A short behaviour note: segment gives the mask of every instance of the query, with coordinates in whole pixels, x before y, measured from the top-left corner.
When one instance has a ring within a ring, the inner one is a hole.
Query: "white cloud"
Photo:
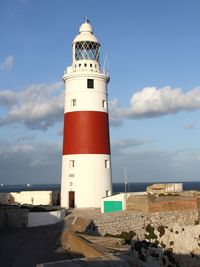
[[[63,119],[62,113],[63,114],[64,101],[63,84],[62,82],[57,82],[52,84],[34,84],[28,87],[21,91],[17,92],[6,90],[0,92],[0,104],[8,108],[8,111],[4,117],[0,119],[0,124],[2,125],[14,123],[19,123],[23,124],[29,128],[34,129],[40,129],[45,130],[49,127],[53,125],[57,122]]]
[[[18,123],[23,124],[29,128],[34,129],[40,129],[45,130],[52,126],[57,122],[63,120],[64,98],[64,90],[62,82],[57,82],[50,84],[34,84],[20,91],[2,90],[0,93],[0,105],[4,106],[7,110],[7,112],[4,116],[0,118],[0,125]],[[114,99],[109,102],[109,113],[110,125],[116,127],[121,125],[124,119],[137,119],[157,117],[169,114],[175,114],[182,111],[191,111],[200,109],[200,88],[193,89],[185,93],[180,90],[182,89],[173,89],[169,87],[166,87],[158,89],[155,87],[147,87],[133,94],[130,101],[130,106],[127,108],[121,108],[117,99]]]
[[[119,107],[119,103],[117,99],[114,99],[109,102],[109,113],[110,125],[116,127],[121,125],[123,121],[123,115],[124,117],[122,109]]]
[[[4,61],[1,65],[0,67],[4,70],[9,71],[13,68],[14,62],[14,58],[11,54],[10,56],[6,57]]]
[[[110,117],[111,125],[116,126],[120,125],[125,118],[132,119],[149,118],[163,116],[169,114],[175,114],[182,111],[192,111],[200,109],[200,88],[196,88],[189,91],[185,93],[180,89],[173,89],[170,87],[165,87],[159,89],[155,87],[146,87],[143,89],[133,94],[130,101],[130,106],[127,108],[120,108],[118,100],[116,98],[113,102],[111,101]]]

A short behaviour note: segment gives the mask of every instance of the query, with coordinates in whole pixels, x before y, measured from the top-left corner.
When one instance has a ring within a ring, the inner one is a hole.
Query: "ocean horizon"
[[[60,184],[25,184],[11,185],[7,185],[1,184],[0,187],[0,192],[14,192],[27,191],[31,191],[54,190],[59,191],[60,189]],[[126,187],[128,193],[129,192],[138,192],[145,191],[147,186],[151,185],[159,182],[137,182],[133,183],[128,183]],[[188,182],[190,181],[185,181],[183,182],[162,182],[165,183],[183,183],[183,190],[199,190],[200,192],[200,182],[196,181]],[[125,192],[125,184],[123,183],[113,183],[113,192],[116,193],[121,192]]]

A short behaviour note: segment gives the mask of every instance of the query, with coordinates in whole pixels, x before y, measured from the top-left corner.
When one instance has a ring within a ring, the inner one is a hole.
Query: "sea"
[[[60,191],[60,184],[30,184],[10,185],[6,185],[0,184],[0,192],[11,192],[30,191],[41,191],[45,190],[56,191]],[[139,192],[146,191],[147,186],[151,185],[156,182],[144,182],[140,183],[128,183],[126,186],[126,191],[129,192]],[[200,192],[200,182],[194,181],[196,182],[180,182],[183,183],[183,190],[199,190]],[[113,193],[125,192],[125,184],[123,183],[113,183]],[[168,183],[172,183],[174,182],[170,182]]]

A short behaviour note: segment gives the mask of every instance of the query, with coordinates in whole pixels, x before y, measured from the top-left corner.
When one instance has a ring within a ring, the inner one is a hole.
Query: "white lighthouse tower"
[[[108,114],[107,84],[110,77],[101,70],[99,60],[99,51],[100,45],[97,38],[93,34],[93,30],[91,25],[87,19],[80,27],[79,33],[74,40],[72,46],[72,65],[67,68],[64,73],[65,93],[64,122],[63,147],[62,166],[61,193],[61,206],[69,208],[96,207],[100,207],[102,198],[112,194],[111,166],[110,151],[109,125]]]

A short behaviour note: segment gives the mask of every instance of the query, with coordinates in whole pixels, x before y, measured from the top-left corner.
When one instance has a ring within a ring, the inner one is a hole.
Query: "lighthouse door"
[[[75,202],[75,192],[73,191],[69,191],[69,208],[74,208],[75,204],[74,206]]]

